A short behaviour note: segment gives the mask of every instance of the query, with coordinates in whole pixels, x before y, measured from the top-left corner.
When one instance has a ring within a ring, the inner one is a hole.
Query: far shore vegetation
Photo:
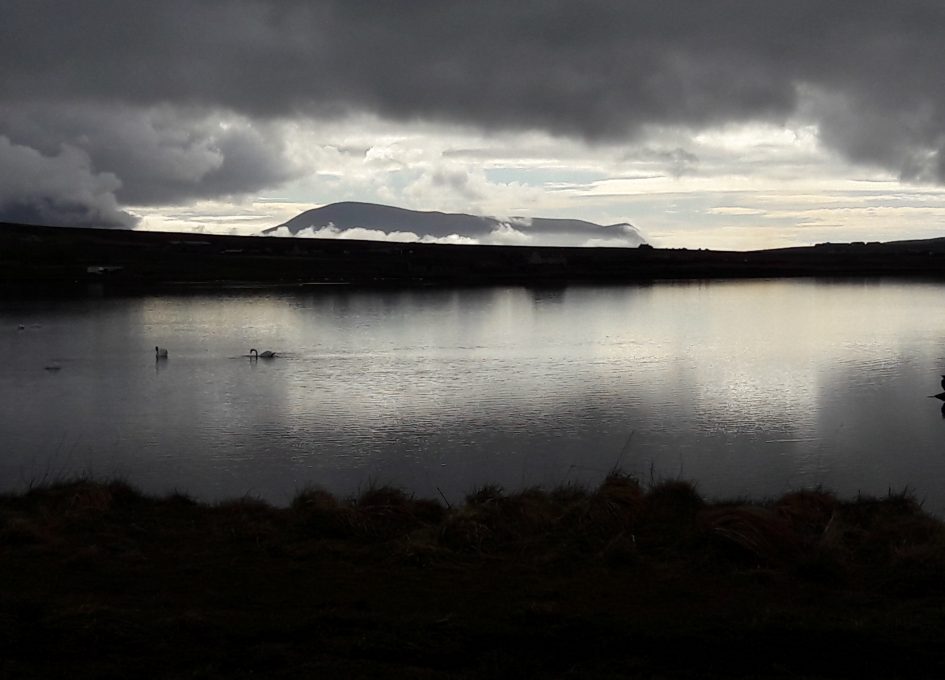
[[[615,471],[595,489],[571,485],[506,493],[500,487],[484,486],[455,506],[375,485],[345,500],[318,488],[305,489],[282,509],[249,497],[207,505],[182,494],[149,497],[122,481],[76,479],[0,495],[0,678],[222,678],[381,677],[440,678],[545,677],[753,677],[945,677],[945,523],[925,512],[910,493],[842,499],[824,489],[796,491],[768,501],[706,501],[688,481],[670,480],[648,485]]]

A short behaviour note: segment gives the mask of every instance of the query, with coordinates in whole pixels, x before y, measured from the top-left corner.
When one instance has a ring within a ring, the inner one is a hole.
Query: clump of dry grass
[[[619,550],[622,554],[635,551],[636,536],[645,494],[636,478],[614,471],[606,477],[597,489],[569,505],[564,522],[570,533],[576,551],[599,554],[611,560]]]
[[[587,488],[578,484],[571,483],[567,483],[553,488],[549,493],[550,497],[553,502],[562,506],[573,506],[587,501],[589,494]]]
[[[796,560],[801,553],[803,545],[799,535],[788,520],[773,509],[750,505],[708,509],[701,514],[700,519],[703,528],[720,547],[727,550],[735,557],[743,559],[750,563],[766,566],[782,566]]]
[[[48,545],[60,540],[68,534],[95,532],[104,532],[107,518],[147,502],[146,498],[132,486],[121,480],[98,482],[86,479],[75,479],[44,486],[33,486],[25,494],[0,496],[0,544],[37,545]]]
[[[851,501],[840,501],[831,493],[817,489],[789,493],[773,502],[758,504],[746,503],[709,505],[700,512],[700,527],[720,556],[754,566],[783,569],[801,578],[832,585],[856,581],[901,594],[925,594],[945,591],[942,576],[945,572],[945,524],[924,512],[914,497],[907,493],[891,494],[884,498],[860,497]]]
[[[496,485],[484,485],[466,496],[465,501],[467,506],[477,506],[491,504],[500,501],[504,496],[504,489]]]
[[[284,511],[277,509],[262,499],[247,496],[240,498],[215,504],[211,509],[209,519],[217,533],[230,540],[250,540],[257,548],[278,544],[283,538],[286,524]]]
[[[853,566],[867,579],[877,583],[877,587],[908,595],[945,592],[942,576],[945,572],[945,524],[924,512],[914,496],[905,491],[898,494],[891,493],[883,498],[863,498],[840,504],[824,536],[824,543],[846,563]]]
[[[440,529],[439,540],[450,549],[469,552],[513,552],[519,555],[527,554],[539,560],[558,560],[602,554],[608,550],[615,556],[619,548],[623,554],[633,550],[633,529],[638,519],[644,494],[636,478],[613,472],[594,491],[572,484],[555,487],[549,491],[535,487],[507,495],[500,487],[485,486],[468,495],[465,504],[447,515]]]
[[[696,515],[705,505],[704,500],[691,482],[679,480],[667,480],[654,485],[646,494],[644,508],[647,519],[654,521],[666,521],[672,523],[689,523],[695,519]]]
[[[199,536],[233,545],[241,543],[277,554],[318,555],[331,540],[334,550],[347,550],[343,541],[356,540],[360,550],[370,552],[374,544],[383,545],[383,559],[402,559],[421,564],[488,555],[489,559],[526,559],[538,564],[600,560],[615,567],[653,563],[698,562],[714,568],[763,569],[825,584],[868,583],[903,594],[945,592],[945,524],[925,513],[909,493],[844,501],[821,489],[795,491],[769,502],[706,502],[692,484],[674,479],[644,489],[636,478],[614,471],[592,490],[572,484],[551,489],[531,488],[509,494],[493,484],[473,491],[462,505],[448,508],[433,500],[420,499],[392,486],[371,485],[358,496],[342,500],[317,486],[301,490],[288,508],[276,508],[261,500],[249,497],[207,506],[179,493],[162,499],[147,498],[125,482],[71,481],[0,497],[0,547],[43,550],[74,541],[105,554],[132,556],[156,542],[190,541],[199,546]]]
[[[136,489],[123,480],[100,482],[84,479],[77,479],[58,483],[45,487],[33,487],[22,498],[27,507],[35,503],[50,512],[71,517],[93,516],[118,508],[125,508],[144,501],[145,497]]]
[[[53,539],[48,530],[31,518],[20,516],[8,516],[0,519],[0,546],[7,546],[18,547],[44,544]]]
[[[297,494],[289,506],[293,517],[306,535],[318,538],[344,538],[353,535],[354,530],[350,516],[351,512],[349,508],[341,504],[336,497],[324,489],[316,487],[308,487]]]
[[[351,520],[357,532],[365,537],[388,539],[406,537],[413,531],[427,524],[438,524],[446,510],[438,502],[431,500],[420,500],[396,487],[371,485],[352,504]]]
[[[835,495],[818,488],[819,489],[795,491],[785,494],[773,504],[773,509],[777,514],[785,519],[797,533],[810,540],[818,540],[824,533],[832,520],[839,503]]]
[[[467,496],[465,505],[446,516],[439,534],[440,541],[451,548],[462,551],[472,551],[497,550],[512,544],[538,539],[553,526],[559,514],[548,493],[535,487],[512,495],[506,495],[499,486],[485,486]]]
[[[697,521],[698,513],[706,504],[692,483],[676,480],[669,480],[658,483],[647,490],[640,506],[636,532],[639,546],[644,549],[662,552],[679,550],[682,546],[692,546],[700,537]]]
[[[842,552],[848,560],[868,564],[888,564],[900,547],[923,545],[942,531],[941,523],[926,515],[914,498],[904,495],[890,495],[885,498],[859,497],[856,501],[840,504],[824,534],[824,541],[835,549]]]
[[[364,539],[376,539],[389,540],[406,537],[412,532],[424,527],[439,524],[446,512],[445,508],[436,500],[418,499],[402,490],[391,486],[372,484],[357,497],[342,502],[325,490],[317,488],[307,488],[296,496],[290,507],[290,511],[307,533],[314,537],[333,538],[358,537]]]

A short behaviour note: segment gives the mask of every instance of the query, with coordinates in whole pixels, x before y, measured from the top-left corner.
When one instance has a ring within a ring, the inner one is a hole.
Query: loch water
[[[150,493],[181,491],[208,502],[247,495],[286,505],[297,491],[312,484],[346,497],[371,484],[393,484],[423,497],[456,499],[486,483],[510,489],[570,483],[594,485],[615,467],[649,480],[687,478],[707,497],[764,496],[821,485],[847,496],[912,490],[930,511],[945,516],[945,412],[936,398],[945,368],[945,284],[938,282],[807,279],[655,283],[648,285],[382,290],[324,286],[286,289],[234,289],[130,297],[98,296],[0,301],[0,492],[76,476],[120,477]],[[249,348],[277,351],[273,360],[249,358]],[[155,358],[155,345],[169,349],[167,359]]]

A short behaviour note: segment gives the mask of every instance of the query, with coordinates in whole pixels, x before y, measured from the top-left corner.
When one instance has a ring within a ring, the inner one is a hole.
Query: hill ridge
[[[441,239],[460,237],[476,240],[518,236],[536,241],[534,245],[542,245],[545,240],[551,245],[578,245],[593,244],[597,240],[621,241],[624,247],[634,247],[647,242],[635,226],[628,222],[602,225],[581,219],[514,216],[500,217],[436,211],[421,211],[381,204],[355,201],[343,201],[307,210],[279,225],[263,230],[262,234],[273,235],[284,229],[291,235],[297,235],[310,228],[314,233],[327,228],[342,232],[354,229],[363,229],[382,232],[386,235],[397,233],[413,233],[420,239]]]

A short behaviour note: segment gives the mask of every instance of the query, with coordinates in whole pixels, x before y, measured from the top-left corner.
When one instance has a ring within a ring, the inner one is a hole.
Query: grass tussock
[[[646,487],[633,477],[615,471],[593,489],[572,485],[507,492],[496,485],[479,488],[453,507],[388,486],[371,485],[352,498],[339,498],[318,487],[303,488],[284,509],[251,497],[207,505],[178,492],[163,498],[148,497],[124,482],[71,481],[0,496],[0,581],[0,668],[11,677],[48,677],[53,669],[41,667],[52,648],[94,677],[126,677],[129,668],[153,667],[161,677],[241,677],[234,669],[266,677],[352,676],[469,677],[563,675],[580,668],[583,677],[619,677],[629,661],[656,677],[680,647],[694,650],[690,658],[710,656],[721,677],[758,677],[781,649],[776,674],[831,677],[832,669],[818,665],[827,639],[838,646],[838,675],[847,674],[850,656],[892,642],[922,670],[941,670],[945,661],[932,653],[945,631],[945,526],[907,493],[843,500],[822,489],[796,491],[765,502],[706,501],[692,484],[674,479]],[[888,650],[862,663],[871,672],[882,672]],[[92,654],[97,639],[112,645],[106,669],[105,656]],[[909,636],[896,632],[896,622],[908,620]],[[791,650],[810,648],[809,662]]]
[[[32,505],[46,512],[72,517],[92,516],[116,509],[126,508],[143,501],[144,497],[138,490],[123,480],[115,480],[99,483],[83,479],[78,479],[57,483],[47,487],[33,487],[23,497],[24,504],[28,507]]]
[[[906,593],[943,588],[937,584],[945,570],[945,524],[925,512],[909,493],[843,501],[823,489],[795,491],[769,502],[706,502],[691,483],[672,479],[645,488],[636,478],[617,472],[608,475],[595,490],[568,484],[551,489],[531,488],[511,493],[491,484],[471,492],[462,504],[448,508],[435,500],[417,498],[395,487],[373,484],[353,498],[341,499],[318,487],[301,489],[288,508],[276,508],[259,499],[248,497],[207,506],[179,492],[160,499],[147,497],[123,481],[99,482],[76,480],[0,497],[0,546],[19,547],[51,545],[93,533],[105,541],[127,533],[133,517],[135,531],[156,540],[174,539],[174,531],[206,532],[226,540],[250,540],[257,545],[274,546],[317,541],[355,541],[365,545],[388,543],[388,553],[432,560],[463,556],[524,557],[541,562],[600,560],[623,564],[679,557],[741,568],[780,569],[797,576],[834,582],[854,578],[879,580]]]

